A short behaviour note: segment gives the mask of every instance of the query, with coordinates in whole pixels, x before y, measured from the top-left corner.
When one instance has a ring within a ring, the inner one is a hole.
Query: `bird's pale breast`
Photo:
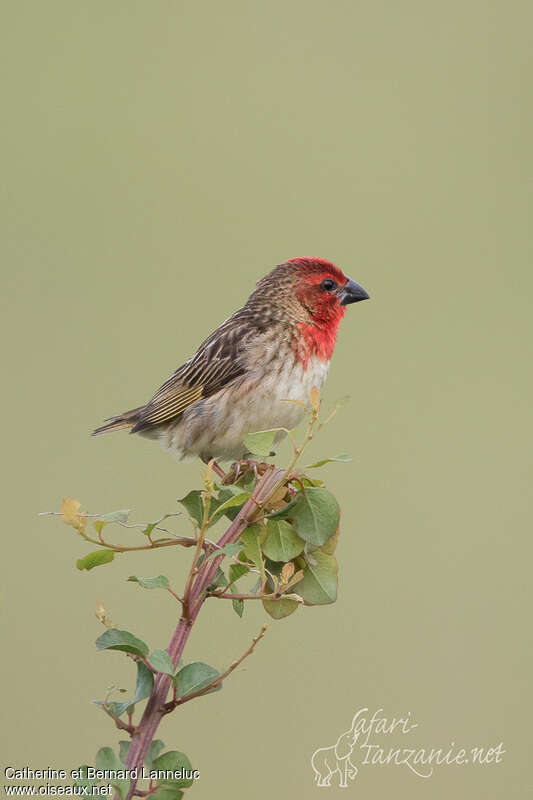
[[[245,435],[252,432],[280,427],[290,429],[296,427],[305,414],[304,409],[294,401],[307,404],[312,386],[321,388],[328,373],[329,363],[314,356],[310,358],[306,369],[291,356],[287,358],[268,361],[268,367],[264,362],[256,364],[243,378],[238,379],[211,397],[196,403],[185,411],[179,420],[162,430],[159,437],[163,446],[181,458],[188,456],[214,457],[220,460],[231,460],[241,458],[247,453],[243,441]]]

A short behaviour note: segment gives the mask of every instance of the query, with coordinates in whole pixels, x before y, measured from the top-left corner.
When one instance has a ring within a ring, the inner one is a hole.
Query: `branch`
[[[268,626],[264,623],[258,635],[254,637],[251,644],[240,658],[232,663],[227,669],[216,678],[202,688],[183,697],[179,697],[163,705],[162,709],[164,714],[172,711],[178,706],[207,693],[222,683],[246,658],[252,654],[258,642],[263,638]]]
[[[214,591],[212,592],[207,592],[207,597],[213,597],[221,599],[239,600],[252,599],[280,599],[282,595],[273,593],[269,594],[261,593],[244,593],[240,594],[238,593],[234,594]]]
[[[212,582],[218,566],[225,556],[221,554],[210,559],[204,559],[197,572],[190,588],[188,600],[189,607],[183,611],[167,650],[175,668],[178,664],[197,616],[206,597],[205,591]],[[141,767],[164,712],[163,708],[171,685],[171,676],[161,673],[156,678],[153,690],[132,739],[126,760],[126,765],[129,769]],[[258,513],[258,503],[265,503],[278,485],[284,474],[284,470],[271,467],[261,478],[254,489],[252,496],[242,507],[237,516],[217,543],[220,548],[228,543],[237,541],[244,529],[253,522]],[[136,789],[137,781],[132,779],[126,800],[131,800]]]
[[[136,731],[136,727],[121,720],[111,709],[105,702],[102,705],[103,710],[111,717],[115,723],[116,727],[121,730],[125,730],[132,737]]]

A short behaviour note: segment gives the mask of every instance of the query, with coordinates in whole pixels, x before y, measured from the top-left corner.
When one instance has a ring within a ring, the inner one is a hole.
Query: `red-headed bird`
[[[211,458],[226,460],[241,458],[247,453],[243,441],[248,433],[276,428],[293,429],[306,413],[301,406],[286,400],[307,404],[311,387],[321,388],[328,372],[340,321],[344,315],[346,305],[367,299],[367,292],[332,263],[321,258],[293,258],[279,265],[259,281],[245,304],[213,332],[200,346],[194,355],[175,371],[146,404],[113,417],[94,431],[95,435],[123,428],[160,441],[162,446],[181,457],[198,456],[207,463]]]

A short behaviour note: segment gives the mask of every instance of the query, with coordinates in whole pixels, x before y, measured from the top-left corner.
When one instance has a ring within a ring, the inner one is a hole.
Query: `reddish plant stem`
[[[140,770],[160,722],[165,713],[164,707],[172,682],[170,676],[161,673],[156,676],[153,689],[139,724],[133,734],[126,761],[127,768]],[[194,623],[206,598],[205,590],[212,582],[218,566],[225,556],[223,554],[203,561],[192,584],[187,605],[183,612],[167,649],[174,667],[178,665]],[[228,543],[237,541],[244,529],[250,524],[262,503],[266,501],[286,474],[283,469],[273,469],[266,472],[258,482],[250,498],[245,504],[235,519],[217,543],[221,547]],[[136,791],[137,780],[132,780],[126,800],[131,800]],[[114,800],[120,800],[116,794]]]

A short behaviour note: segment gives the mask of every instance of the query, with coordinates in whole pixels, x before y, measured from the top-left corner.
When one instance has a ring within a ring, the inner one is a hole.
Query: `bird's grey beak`
[[[341,301],[341,305],[345,305],[361,301],[369,298],[369,295],[366,290],[352,279],[348,279],[347,283],[342,288],[340,293]]]

